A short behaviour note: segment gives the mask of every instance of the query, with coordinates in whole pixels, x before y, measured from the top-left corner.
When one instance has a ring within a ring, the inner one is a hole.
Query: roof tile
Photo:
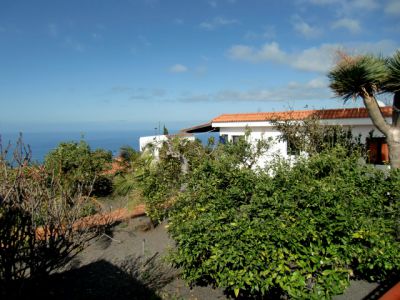
[[[360,118],[368,118],[369,116],[366,108],[347,108],[343,109],[335,109],[313,110],[294,111],[274,112],[251,113],[233,114],[223,114],[213,119],[211,123],[232,122],[252,122],[256,121],[287,120],[303,120],[315,116],[321,119],[337,119]],[[392,109],[391,105],[386,107],[380,107],[381,111],[384,117],[391,117],[392,113]]]

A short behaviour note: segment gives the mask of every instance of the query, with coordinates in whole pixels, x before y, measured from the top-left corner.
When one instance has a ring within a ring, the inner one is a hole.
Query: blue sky
[[[334,98],[329,88],[326,73],[334,62],[336,49],[341,49],[353,54],[369,52],[390,55],[400,47],[400,0],[279,0],[153,0],[43,1],[0,0],[0,131],[15,130],[52,130],[131,129],[154,128],[159,122],[173,128],[205,122],[222,113],[273,111],[292,109],[341,107],[343,102]],[[350,107],[362,104],[350,103]]]

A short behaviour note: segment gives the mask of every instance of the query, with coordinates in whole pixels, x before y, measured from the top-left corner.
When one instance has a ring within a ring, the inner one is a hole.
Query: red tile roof
[[[293,111],[275,112],[253,113],[231,114],[223,114],[213,119],[211,123],[226,122],[250,122],[259,121],[282,120],[303,120],[313,116],[315,116],[321,119],[336,119],[359,118],[369,118],[366,108],[347,108],[345,109],[335,109],[313,110]],[[392,109],[391,105],[386,107],[381,107],[381,111],[384,117],[391,117],[392,113]]]

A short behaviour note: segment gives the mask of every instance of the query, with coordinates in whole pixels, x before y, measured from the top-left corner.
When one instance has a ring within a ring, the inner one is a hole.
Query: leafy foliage
[[[108,178],[101,176],[102,172],[110,167],[112,156],[110,152],[100,149],[92,151],[89,146],[85,141],[71,142],[60,143],[58,147],[49,153],[45,158],[45,167],[50,173],[59,178],[62,185],[73,193],[83,187],[91,187],[94,183],[96,188],[95,192],[98,191],[100,195],[103,195],[110,192],[110,183]],[[88,194],[92,192],[91,190],[85,190],[84,192]]]
[[[180,193],[185,191],[188,180],[192,177],[192,173],[208,159],[224,161],[224,157],[229,157],[233,164],[249,169],[255,167],[258,158],[264,154],[269,146],[270,140],[259,140],[254,147],[246,141],[249,137],[250,132],[248,131],[245,136],[236,143],[219,144],[215,147],[213,139],[209,140],[208,145],[204,148],[199,140],[191,141],[184,138],[177,137],[171,138],[162,145],[157,159],[147,154],[144,155],[142,161],[143,163],[142,172],[139,178],[142,190],[142,193],[145,198],[147,213],[153,220],[159,221],[167,217],[170,209],[175,203]]]
[[[124,163],[125,162],[131,164],[135,162],[139,158],[140,154],[139,152],[138,152],[130,146],[128,145],[124,145],[126,146],[122,146],[120,149],[119,157],[121,157]]]
[[[389,70],[389,74],[387,79],[384,84],[384,87],[385,91],[391,92],[393,93],[400,92],[400,79],[399,81],[400,75],[400,50],[397,50],[393,57],[389,58],[387,61],[387,65]]]
[[[20,139],[14,152],[14,159],[10,164],[7,159],[8,148],[3,150],[0,145],[0,260],[0,296],[7,297],[18,294],[28,280],[42,279],[64,264],[78,252],[82,250],[88,241],[97,235],[103,225],[83,226],[81,218],[92,207],[90,198],[82,191],[91,190],[90,186],[79,185],[79,188],[75,187],[65,186],[60,176],[50,175],[44,167],[30,164],[30,155]]]
[[[159,221],[165,218],[168,214],[169,207],[174,203],[177,196],[184,188],[184,183],[190,170],[194,169],[204,155],[206,151],[198,140],[193,142],[183,138],[175,137],[163,143],[159,151],[159,157],[157,158],[148,153],[144,154],[142,158],[142,168],[138,173],[138,177],[146,205],[147,213],[154,221]]]
[[[287,162],[278,160],[271,167],[272,177],[263,172],[256,172],[238,165],[235,156],[223,155],[216,159],[203,159],[199,166],[192,172],[185,191],[179,197],[170,216],[169,230],[177,245],[177,249],[171,256],[173,263],[182,268],[184,278],[191,283],[207,283],[226,289],[236,296],[248,297],[258,295],[282,295],[296,299],[330,299],[333,295],[342,293],[349,283],[349,278],[356,276],[373,280],[381,279],[400,269],[400,242],[396,232],[398,226],[400,197],[397,187],[400,183],[400,171],[394,171],[386,175],[374,168],[359,164],[358,152],[351,155],[343,148],[337,147],[314,155],[307,160],[301,159],[291,168]]]
[[[371,95],[382,90],[381,89],[383,84],[387,79],[388,75],[388,69],[385,60],[382,58],[369,55],[359,56],[353,57],[342,54],[341,60],[328,75],[331,82],[330,87],[338,96],[343,97],[346,101],[364,94],[364,91]]]
[[[273,121],[273,125],[278,131],[282,133],[279,139],[290,143],[294,148],[311,156],[325,150],[333,148],[340,144],[350,154],[356,151],[361,151],[365,150],[361,142],[361,136],[354,137],[350,128],[345,128],[338,125],[321,125],[320,120],[317,115],[302,121],[293,121],[289,120],[285,121]]]

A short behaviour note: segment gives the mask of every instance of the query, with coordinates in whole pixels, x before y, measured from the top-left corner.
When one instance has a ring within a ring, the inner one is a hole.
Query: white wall
[[[163,142],[169,140],[167,139],[175,136],[171,135],[173,136],[163,135],[156,135],[154,136],[150,136],[140,137],[139,140],[139,149],[141,152],[145,150],[146,146],[150,144],[154,145],[154,150],[153,155],[157,158],[159,154],[159,150],[162,146]],[[194,141],[195,140],[195,136],[180,136],[179,138],[185,139],[190,141]]]
[[[228,135],[228,140],[232,142],[232,136],[245,136],[246,125],[251,131],[249,138],[251,143],[255,145],[257,140],[262,138],[267,139],[271,137],[273,140],[272,148],[258,161],[258,166],[262,168],[265,167],[265,164],[272,160],[275,155],[279,155],[284,158],[295,158],[292,156],[287,156],[287,142],[278,140],[281,133],[274,128],[270,122],[228,122],[226,123],[213,123],[212,126],[220,128],[220,135]],[[351,127],[353,135],[356,138],[361,133],[361,142],[365,143],[366,139],[369,135],[370,131],[374,130],[373,135],[376,137],[380,137],[384,135],[376,129],[369,118],[367,119],[346,119],[322,120],[320,124],[339,125],[344,125],[344,127]]]
[[[263,138],[266,140],[272,137],[271,147],[268,152],[259,159],[258,166],[263,168],[267,162],[272,160],[274,155],[279,155],[287,158],[286,151],[286,142],[279,142],[278,137],[282,134],[272,127],[249,127],[251,131],[249,138],[249,142],[255,146],[257,141]],[[232,136],[244,136],[245,134],[246,127],[226,127],[224,128],[220,128],[220,135],[224,134],[228,135],[228,141],[232,141]]]
[[[161,144],[162,142],[168,140],[167,135],[157,135],[153,136],[148,136],[140,137],[139,140],[139,151],[143,151],[147,145],[151,143],[155,145],[157,144]]]

